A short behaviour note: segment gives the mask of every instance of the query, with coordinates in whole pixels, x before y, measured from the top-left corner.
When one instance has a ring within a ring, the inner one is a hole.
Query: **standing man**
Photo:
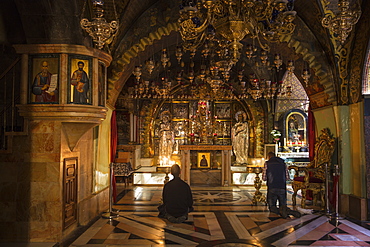
[[[265,166],[263,172],[262,179],[267,182],[267,199],[269,210],[274,213],[279,214],[284,218],[288,218],[288,214],[298,218],[302,215],[297,211],[292,210],[287,207],[287,199],[286,182],[289,176],[284,160],[279,157],[276,157],[274,152],[269,152],[267,158],[269,159],[265,162]],[[277,206],[277,201],[279,201],[279,209]]]
[[[78,70],[74,71],[72,75],[71,82],[71,83],[74,87],[73,92],[73,103],[88,103],[88,93],[87,95],[89,88],[89,79],[87,73],[83,70],[84,66],[84,62],[80,61],[78,63]]]
[[[171,174],[175,177],[165,184],[163,190],[162,194],[163,204],[158,207],[159,213],[158,217],[169,219],[168,220],[173,223],[181,223],[187,220],[189,212],[193,211],[193,202],[192,193],[189,185],[185,182],[179,177],[180,173],[180,166],[176,164],[171,167]]]

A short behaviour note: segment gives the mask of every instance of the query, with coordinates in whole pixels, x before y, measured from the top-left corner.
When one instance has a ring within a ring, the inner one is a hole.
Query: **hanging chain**
[[[116,21],[118,21],[117,11],[116,10],[115,1],[113,0],[113,4],[115,16]]]
[[[80,19],[82,19],[83,16],[85,11],[86,6],[86,2],[89,0],[85,0],[84,2],[82,11]]]

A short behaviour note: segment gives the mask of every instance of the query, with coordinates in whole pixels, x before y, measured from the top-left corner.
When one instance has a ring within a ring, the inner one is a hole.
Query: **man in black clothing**
[[[179,177],[180,173],[180,167],[176,164],[171,167],[171,174],[175,177],[165,184],[163,190],[162,194],[163,204],[158,207],[159,213],[158,217],[169,219],[168,220],[173,223],[181,223],[187,220],[188,214],[189,212],[193,211],[193,202],[192,193],[189,185],[185,182]]]
[[[264,181],[267,181],[267,199],[269,210],[274,213],[279,214],[284,218],[287,218],[288,215],[292,215],[295,217],[300,217],[301,215],[298,211],[290,210],[287,206],[286,182],[289,176],[284,160],[280,158],[275,156],[275,153],[269,151],[268,155],[268,159],[265,163],[265,165],[262,177]],[[277,201],[279,201],[279,208],[277,208]]]

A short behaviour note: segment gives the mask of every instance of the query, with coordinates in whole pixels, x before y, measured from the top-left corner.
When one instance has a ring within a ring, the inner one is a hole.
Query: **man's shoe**
[[[288,215],[291,215],[295,217],[296,218],[300,218],[301,217],[301,213],[299,211],[288,209]]]
[[[186,222],[187,216],[181,216],[177,218],[176,219],[176,223],[183,223],[185,220]]]
[[[177,223],[177,218],[170,215],[167,215],[167,219],[172,223]]]
[[[286,219],[288,216],[287,210],[287,206],[283,206],[279,208],[280,214],[282,218]]]

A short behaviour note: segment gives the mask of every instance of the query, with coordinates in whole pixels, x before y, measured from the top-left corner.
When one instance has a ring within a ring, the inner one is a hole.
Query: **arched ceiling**
[[[113,54],[114,62],[111,67],[109,82],[110,93],[109,97],[112,103],[115,101],[131,74],[135,65],[138,65],[152,56],[156,52],[160,52],[161,48],[177,44],[182,40],[176,32],[178,28],[177,20],[178,18],[178,2],[158,1],[149,6],[151,7],[144,12],[138,11],[137,14],[140,18],[133,22],[129,29],[126,29],[118,35],[112,46],[116,48]],[[281,44],[272,45],[271,54],[277,53],[284,54],[285,59],[291,59],[296,60],[297,77],[302,80],[300,73],[303,69],[308,64],[312,70],[313,77],[310,84],[306,89],[308,95],[320,94],[320,100],[316,102],[317,108],[335,103],[337,98],[333,75],[329,65],[334,62],[327,60],[331,57],[323,55],[325,50],[330,50],[330,41],[327,37],[327,32],[321,25],[321,16],[320,3],[313,1],[308,2],[296,0],[295,5],[295,9],[298,13],[298,17],[294,22],[297,26],[293,36],[284,37]],[[304,13],[301,17],[300,12]],[[307,23],[305,19],[310,20]]]
[[[370,19],[368,15],[363,14],[344,46],[337,46],[326,29],[321,24],[321,20],[325,13],[338,11],[336,5],[339,0],[316,0],[312,1],[302,0],[295,0],[294,8],[297,12],[298,18],[294,21],[296,29],[293,35],[285,37],[280,45],[274,46],[274,51],[283,54],[287,58],[291,57],[296,60],[296,71],[300,70],[308,63],[314,76],[310,80],[309,85],[305,88],[315,108],[336,104],[346,104],[360,100],[359,93],[361,86],[361,69],[365,59],[370,33],[369,23]],[[104,0],[105,16],[108,22],[119,16],[120,27],[116,37],[106,50],[113,56],[113,61],[109,69],[109,101],[113,106],[127,80],[131,77],[134,66],[161,50],[165,46],[179,43],[179,37],[176,33],[177,28],[178,8],[180,0]],[[1,54],[8,58],[8,49],[12,44],[29,43],[58,43],[77,44],[92,46],[91,38],[79,27],[79,22],[82,17],[91,18],[91,0],[85,0],[39,0],[35,1],[23,0],[3,0],[0,12],[0,43],[4,47]],[[368,14],[370,7],[370,1],[359,1],[363,12]],[[300,72],[296,72],[297,77],[301,80]],[[6,63],[6,59],[2,59],[1,64]],[[351,7],[356,1],[351,0]]]

